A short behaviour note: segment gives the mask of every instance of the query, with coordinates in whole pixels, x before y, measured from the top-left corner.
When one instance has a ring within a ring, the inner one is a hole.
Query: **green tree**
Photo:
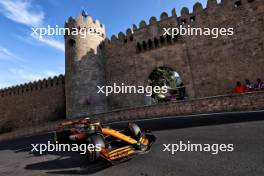
[[[175,88],[176,86],[176,80],[175,73],[172,69],[165,67],[160,67],[153,71],[149,77],[150,86],[154,87],[155,86],[160,86],[158,87],[167,86],[171,88]],[[160,95],[153,92],[152,97],[157,99],[157,96]]]

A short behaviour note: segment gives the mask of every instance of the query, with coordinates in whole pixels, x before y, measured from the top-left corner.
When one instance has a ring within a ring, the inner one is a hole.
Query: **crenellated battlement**
[[[82,28],[86,28],[88,30],[92,28],[93,29],[95,29],[99,31],[101,36],[104,38],[105,36],[105,25],[102,23],[97,19],[93,20],[94,19],[90,16],[84,16],[81,14],[75,18],[71,17],[69,17],[67,21],[65,23],[65,28],[78,28],[78,29]]]
[[[26,93],[30,93],[41,90],[46,89],[52,88],[53,87],[57,87],[65,84],[65,79],[64,75],[60,75],[58,76],[54,76],[56,77],[41,80],[27,83],[15,86],[10,87],[3,89],[0,90],[0,97],[4,97],[8,96],[25,94]]]
[[[133,24],[132,28],[128,28],[125,33],[121,32],[117,35],[119,36],[113,35],[110,39],[106,39],[104,43],[109,47],[114,46],[118,43],[118,46],[128,44],[136,40],[135,44],[138,44],[138,42],[143,45],[143,42],[150,40],[154,42],[154,38],[159,39],[162,34],[158,32],[149,37],[146,35],[142,35],[145,39],[141,37],[139,42],[137,35],[151,31],[153,31],[149,29],[157,29],[157,31],[161,31],[162,27],[177,27],[180,25],[194,25],[200,22],[199,16],[206,16],[206,18],[210,18],[210,14],[215,13],[221,13],[223,9],[230,12],[235,11],[240,9],[240,7],[247,6],[251,6],[249,5],[262,1],[260,0],[223,0],[219,3],[215,0],[208,0],[205,9],[200,2],[196,2],[193,6],[192,12],[187,7],[183,7],[180,12],[180,16],[177,16],[175,8],[171,11],[171,15],[169,17],[168,13],[164,12],[161,13],[159,20],[155,17],[151,17],[148,23],[143,20],[139,22],[138,26]]]
[[[176,15],[176,11],[177,10],[173,9],[171,15],[172,16],[167,16],[169,15],[165,12],[162,12],[160,16],[160,21],[158,21],[156,17],[152,16],[149,20],[149,21],[148,25],[144,20],[140,21],[138,28],[134,23],[132,28],[128,28],[126,31],[126,34],[122,33],[124,32],[120,32],[119,31],[118,36],[114,35],[111,36],[111,39],[106,38],[105,43],[109,44],[109,45],[113,43],[122,43],[126,44],[134,41],[134,37],[135,33],[139,32],[140,31],[145,28],[149,27],[153,25],[157,25],[159,23],[163,23],[161,22],[166,21],[169,19],[177,17]]]

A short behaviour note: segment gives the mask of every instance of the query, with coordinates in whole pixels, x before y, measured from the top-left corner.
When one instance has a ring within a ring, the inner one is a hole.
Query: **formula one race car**
[[[105,127],[102,127],[99,120],[89,119],[91,118],[86,118],[81,120],[72,120],[61,124],[59,130],[55,132],[54,139],[57,143],[62,143],[64,144],[69,143],[88,144],[86,145],[92,144],[95,146],[101,146],[100,150],[89,150],[88,155],[89,161],[94,162],[101,158],[108,161],[112,164],[118,163],[128,159],[135,155],[140,154],[144,154],[150,151],[151,146],[155,142],[156,138],[151,132],[147,130],[142,133],[140,129],[135,123],[129,123],[127,127],[124,130],[120,131]]]

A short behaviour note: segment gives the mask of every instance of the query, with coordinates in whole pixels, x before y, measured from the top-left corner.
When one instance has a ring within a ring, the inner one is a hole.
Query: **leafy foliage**
[[[177,81],[175,77],[175,73],[172,69],[165,67],[160,67],[153,71],[149,77],[150,86],[154,87],[155,86],[160,86],[158,87],[167,86],[173,88],[175,88],[177,83]],[[153,98],[157,98],[158,94],[156,94],[153,92],[152,96]]]

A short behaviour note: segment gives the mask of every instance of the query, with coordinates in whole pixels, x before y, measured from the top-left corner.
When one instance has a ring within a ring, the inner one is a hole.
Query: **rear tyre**
[[[100,150],[98,150],[98,146],[100,148],[105,148],[105,142],[103,136],[99,134],[95,134],[91,136],[86,140],[88,140],[88,144],[93,144],[94,148],[94,150],[89,150],[88,153],[89,160],[90,162],[94,162],[98,160],[100,157]]]

